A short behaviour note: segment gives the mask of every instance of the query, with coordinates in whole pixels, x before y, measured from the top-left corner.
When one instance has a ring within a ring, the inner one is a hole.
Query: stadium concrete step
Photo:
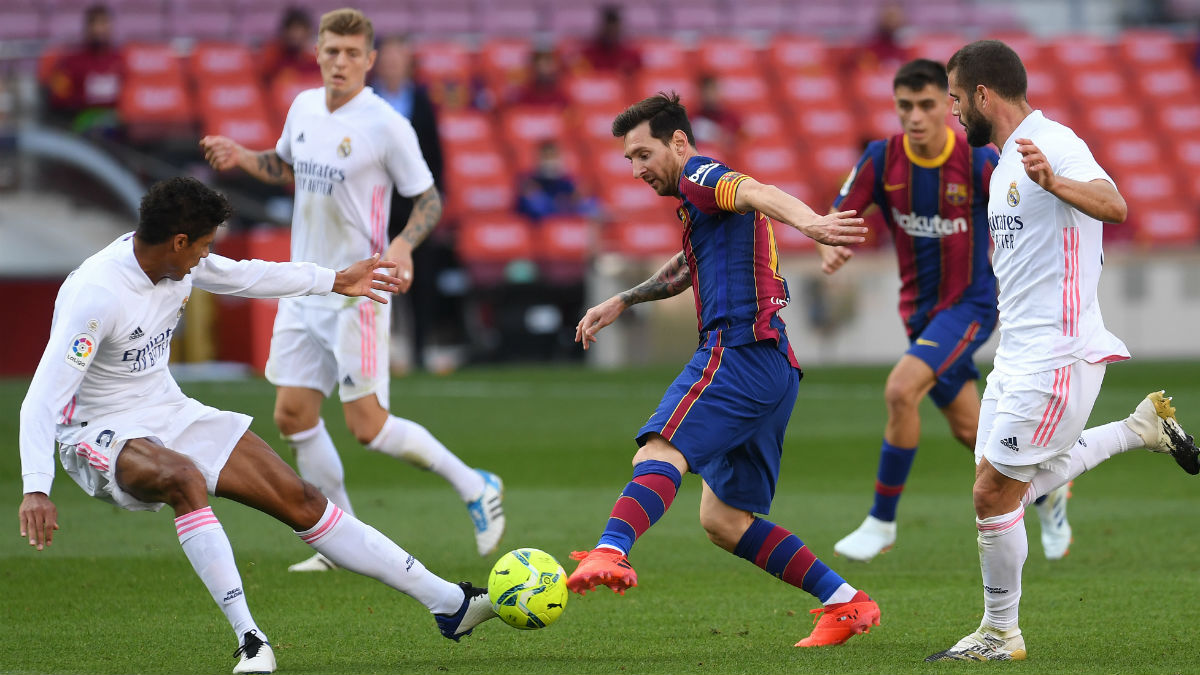
[[[133,222],[102,210],[91,208],[79,208],[67,202],[60,194],[47,192],[4,194],[0,217],[0,277],[43,277],[64,276],[86,258],[135,226]]]

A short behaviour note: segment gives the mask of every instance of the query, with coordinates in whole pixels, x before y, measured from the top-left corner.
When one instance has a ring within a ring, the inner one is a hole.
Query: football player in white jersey
[[[387,537],[343,511],[295,473],[264,441],[249,430],[250,417],[214,409],[184,395],[168,371],[171,339],[193,286],[217,293],[272,298],[335,293],[384,303],[401,281],[380,270],[395,266],[374,256],[353,262],[339,273],[310,262],[272,263],[259,260],[235,261],[209,253],[216,229],[232,213],[225,198],[192,178],[176,178],[154,185],[142,200],[137,230],[120,238],[82,263],[65,281],[56,299],[51,335],[21,408],[19,441],[24,492],[19,511],[20,534],[39,550],[49,545],[58,526],[56,508],[49,497],[54,471],[52,449],[57,440],[59,458],[68,475],[88,494],[128,510],[158,510],[165,504],[173,508],[179,541],[192,566],[228,619],[239,641],[237,673],[270,673],[277,666],[271,645],[250,614],[228,538],[209,505],[209,495],[225,497],[269,514],[292,528],[303,541],[343,567],[378,580],[418,600],[432,612],[443,635],[456,641],[480,622],[494,616],[484,590],[440,579]]]
[[[200,141],[209,162],[220,171],[238,166],[259,180],[277,184],[295,183],[291,259],[337,267],[375,252],[396,263],[402,291],[407,291],[412,279],[412,250],[424,240],[441,217],[442,204],[410,123],[364,84],[375,59],[373,24],[358,10],[342,9],[325,14],[320,21],[316,54],[325,87],[301,92],[291,106],[276,149],[254,153],[226,137],[206,137]],[[337,386],[348,429],[366,447],[435,472],[450,482],[466,504],[474,525],[478,554],[487,556],[496,550],[505,526],[500,478],[489,472],[470,468],[418,423],[388,413],[388,356],[390,316],[387,305],[316,298],[280,301],[265,375],[277,388],[275,422],[296,453],[298,470],[347,513],[352,513],[340,458],[320,415],[321,403]],[[388,218],[393,184],[402,196],[415,198],[412,214],[400,235],[387,242]],[[322,571],[334,566],[319,554],[289,568],[295,571]]]
[[[1108,363],[1130,358],[1124,344],[1104,328],[1097,296],[1103,222],[1123,223],[1127,206],[1112,181],[1094,159],[1086,143],[1065,126],[1047,119],[1027,103],[1027,75],[1018,54],[1002,42],[986,40],[965,45],[947,63],[953,108],[973,147],[994,143],[1001,154],[990,181],[989,226],[993,242],[993,266],[999,285],[1000,341],[983,396],[976,448],[977,472],[973,491],[984,592],[984,614],[981,626],[948,649],[929,656],[926,660],[1020,660],[1027,656],[1018,621],[1022,566],[1028,553],[1023,506],[1120,452],[1141,448],[1171,454],[1190,475],[1200,473],[1200,452],[1176,421],[1170,399],[1158,391],[1147,396],[1126,419],[1085,430]]]

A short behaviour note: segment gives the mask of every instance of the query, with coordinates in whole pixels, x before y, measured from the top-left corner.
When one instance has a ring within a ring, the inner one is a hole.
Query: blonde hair
[[[325,13],[320,20],[318,32],[318,40],[325,31],[341,36],[356,35],[363,35],[366,39],[366,45],[369,50],[374,48],[374,33],[373,24],[360,10],[352,8],[342,8]]]

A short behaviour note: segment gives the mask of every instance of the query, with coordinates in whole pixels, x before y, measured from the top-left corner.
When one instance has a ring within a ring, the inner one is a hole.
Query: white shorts
[[[279,300],[265,376],[273,385],[316,389],[329,398],[336,384],[342,402],[349,402],[375,393],[384,409],[388,407],[388,360],[390,305],[381,304],[365,298],[348,298],[344,307],[334,310],[303,305],[296,297]]]
[[[1106,365],[1077,361],[1059,369],[1024,375],[1006,375],[994,370],[988,377],[981,405],[975,454],[977,464],[983,456],[1001,473],[1016,480],[1030,482],[1039,470],[1049,470],[1066,478],[1070,463],[1070,451],[1084,430],[1101,387]]]
[[[240,413],[223,411],[204,405],[193,399],[184,398],[172,403],[151,407],[140,406],[135,410],[89,421],[86,437],[59,444],[60,460],[66,472],[89,495],[129,510],[159,510],[164,504],[142,502],[118,487],[115,473],[118,456],[128,439],[146,438],[189,458],[205,477],[208,492],[214,495],[220,473],[237,443],[249,428],[252,418]],[[82,435],[85,430],[81,428],[76,435]]]

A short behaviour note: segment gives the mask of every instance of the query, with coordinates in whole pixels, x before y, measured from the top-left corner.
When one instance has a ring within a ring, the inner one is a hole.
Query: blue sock
[[[770,521],[756,517],[735,548],[734,554],[750,561],[774,576],[815,596],[823,603],[846,581],[819,560],[797,536]]]
[[[905,448],[894,446],[884,440],[882,443],[875,488],[875,500],[869,515],[884,521],[890,522],[895,521],[897,506],[915,457],[917,447]]]
[[[596,546],[604,545],[616,548],[627,554],[636,540],[663,515],[674,499],[681,482],[681,475],[678,469],[670,463],[657,460],[646,460],[635,465],[632,479],[627,485],[615,504],[605,529]]]

